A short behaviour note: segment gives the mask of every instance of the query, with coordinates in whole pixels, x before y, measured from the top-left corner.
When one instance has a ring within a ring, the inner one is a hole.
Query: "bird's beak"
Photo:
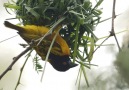
[[[75,67],[79,64],[74,63],[70,61],[69,64],[70,68]]]

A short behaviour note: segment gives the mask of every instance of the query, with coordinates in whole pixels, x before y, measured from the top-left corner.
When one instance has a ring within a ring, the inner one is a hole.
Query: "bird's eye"
[[[67,65],[67,63],[65,62],[61,63],[64,65]]]

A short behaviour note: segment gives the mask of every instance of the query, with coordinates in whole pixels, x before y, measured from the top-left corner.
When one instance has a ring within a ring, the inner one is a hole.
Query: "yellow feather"
[[[6,21],[4,22],[5,26],[16,30],[18,31],[20,32],[18,32],[23,39],[28,43],[29,43],[33,40],[39,39],[40,38],[44,35],[49,31],[49,28],[48,27],[40,26],[31,25],[21,26],[17,26],[10,23]],[[55,40],[54,46],[52,48],[51,53],[61,56],[66,55],[70,55],[70,52],[69,47],[65,40],[58,34],[56,39]],[[39,55],[42,56],[46,54],[47,53],[47,49],[48,50],[52,40],[56,33],[56,31],[60,29],[62,27],[58,26],[59,27],[55,28],[54,32],[52,34],[45,37],[45,41],[44,39],[39,46],[36,45],[37,43],[34,45],[34,48]]]

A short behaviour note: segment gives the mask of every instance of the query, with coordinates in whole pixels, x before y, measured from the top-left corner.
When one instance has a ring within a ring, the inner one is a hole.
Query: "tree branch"
[[[13,61],[12,62],[8,67],[0,76],[0,81],[4,75],[9,71],[11,70],[13,65],[19,60],[19,58],[29,51],[32,47],[29,47],[27,48],[17,56],[13,58]]]
[[[23,71],[28,60],[32,51],[32,49],[27,55],[27,57],[25,61],[20,70],[20,74],[16,85],[15,88],[15,90],[16,90],[18,86],[20,83],[21,78],[22,74]]]
[[[121,50],[118,40],[115,33],[114,26],[114,19],[116,18],[115,11],[116,0],[113,0],[113,4],[112,15],[112,25],[111,29],[110,36],[114,36],[115,39],[118,47],[119,51]]]

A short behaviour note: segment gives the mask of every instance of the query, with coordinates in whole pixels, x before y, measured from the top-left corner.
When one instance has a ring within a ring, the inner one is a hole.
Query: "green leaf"
[[[27,6],[25,6],[26,10],[36,17],[36,19],[39,19],[40,15],[36,12],[35,13],[34,9]]]
[[[96,7],[100,6],[103,1],[104,0],[99,0],[96,5],[95,5],[93,9],[98,8]]]
[[[21,9],[21,7],[13,4],[8,3],[4,3],[4,5],[3,6],[7,8],[14,9]]]
[[[88,61],[90,62],[92,60],[93,56],[94,49],[95,43],[93,38],[90,38],[90,50],[88,56]]]
[[[86,72],[84,68],[85,67],[81,65],[82,72],[83,72],[86,83],[89,88],[89,83],[87,77]]]
[[[73,62],[75,62],[75,58],[77,54],[77,49],[78,51],[77,47],[78,41],[78,35],[80,24],[78,21],[76,28],[76,34],[74,35],[76,35],[75,39],[74,48],[73,58]]]
[[[85,0],[83,6],[86,10],[92,7],[92,5],[90,1],[91,0]]]

